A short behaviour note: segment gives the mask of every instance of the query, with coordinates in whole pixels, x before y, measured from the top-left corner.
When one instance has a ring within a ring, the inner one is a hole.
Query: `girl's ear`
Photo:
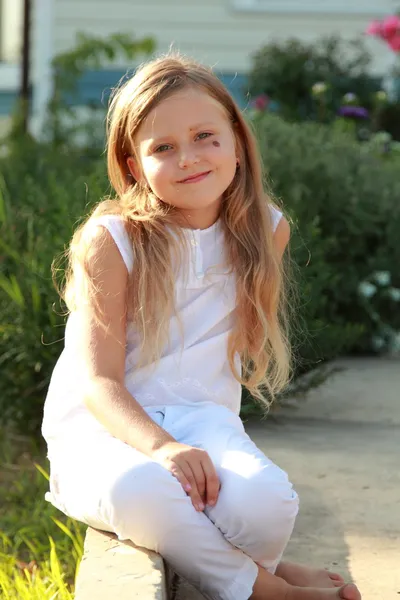
[[[127,163],[128,168],[131,175],[136,182],[139,182],[141,178],[141,171],[139,166],[136,160],[131,156],[129,156],[126,161]]]

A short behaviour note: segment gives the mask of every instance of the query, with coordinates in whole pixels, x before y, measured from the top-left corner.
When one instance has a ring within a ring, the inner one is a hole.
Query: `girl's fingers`
[[[215,505],[218,499],[220,484],[218,476],[214,465],[211,460],[202,462],[202,466],[206,481],[206,501],[208,505],[213,506]]]
[[[206,478],[203,467],[201,461],[195,462],[190,463],[190,467],[194,476],[196,483],[197,489],[203,503],[207,502],[206,501]]]
[[[175,478],[179,481],[183,488],[186,493],[188,494],[192,491],[192,487],[189,481],[185,475],[182,469],[175,464],[174,464],[171,470],[171,472]]]
[[[189,491],[185,490],[191,498],[194,507],[197,511],[201,511],[205,509],[204,503],[199,493],[196,480],[190,465],[182,462],[178,469],[180,469],[191,488]]]

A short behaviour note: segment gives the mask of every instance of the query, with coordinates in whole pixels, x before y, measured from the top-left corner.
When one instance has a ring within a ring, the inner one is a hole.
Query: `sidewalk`
[[[252,421],[246,424],[247,431],[263,451],[288,473],[300,497],[300,512],[293,537],[287,549],[285,559],[334,569],[359,586],[363,600],[400,600],[400,359],[350,359],[336,362],[340,370],[331,376],[321,387],[311,390],[305,398],[294,402],[294,406],[283,408],[274,413],[274,418],[262,423]],[[184,585],[178,594],[179,600],[199,600],[200,596]]]

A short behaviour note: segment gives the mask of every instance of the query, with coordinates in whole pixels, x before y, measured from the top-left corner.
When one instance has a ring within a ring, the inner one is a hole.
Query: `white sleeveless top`
[[[154,368],[136,368],[139,344],[132,322],[127,323],[126,340],[125,387],[143,407],[175,405],[197,405],[208,402],[222,404],[238,414],[240,410],[241,396],[241,387],[232,374],[227,357],[227,340],[232,327],[235,304],[235,276],[217,265],[224,265],[224,253],[223,232],[218,221],[206,230],[184,229],[189,239],[191,252],[187,279],[179,273],[176,280],[176,307],[183,327],[184,339],[182,343],[180,326],[175,317],[170,320],[170,343],[163,353],[159,364]],[[74,356],[74,337],[79,335],[74,313],[70,313],[65,330],[65,346],[53,371],[45,403],[42,433],[47,442],[50,457],[57,444],[84,438],[95,432],[107,431],[85,406],[80,390],[81,366]],[[97,222],[107,228],[119,250],[129,272],[134,268],[133,249],[122,220],[117,216],[98,217]],[[272,221],[275,230],[283,214],[271,206]],[[240,357],[236,356],[236,366],[240,373]]]

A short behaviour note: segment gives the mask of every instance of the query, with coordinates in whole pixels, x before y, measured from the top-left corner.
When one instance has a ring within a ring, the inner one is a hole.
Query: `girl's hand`
[[[214,506],[217,501],[220,487],[218,476],[214,466],[207,452],[201,449],[176,442],[168,442],[153,452],[151,457],[174,475],[181,484],[186,493],[190,496],[194,507],[198,511],[203,511],[206,504]]]

